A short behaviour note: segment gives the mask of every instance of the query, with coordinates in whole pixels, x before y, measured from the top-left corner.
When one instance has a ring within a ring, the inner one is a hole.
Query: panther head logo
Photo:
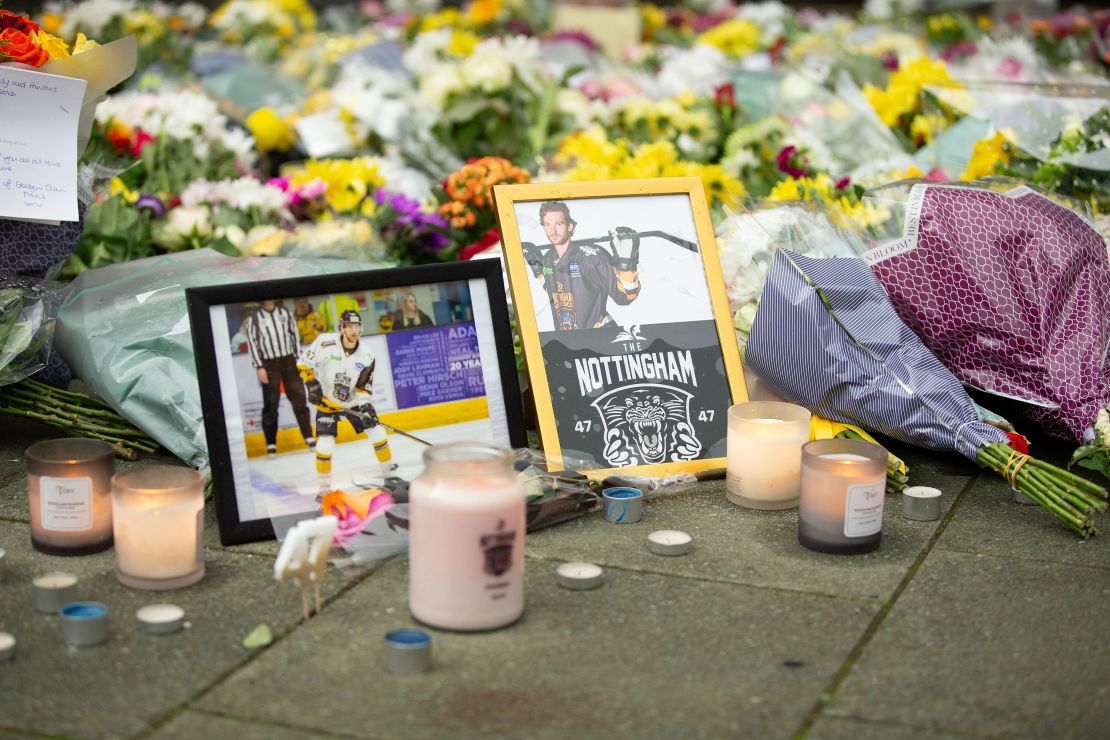
[[[693,394],[665,385],[639,384],[615,389],[604,394],[592,403],[602,418],[605,443],[604,456],[608,464],[619,467],[696,459],[701,452],[702,446],[689,422],[689,404]]]

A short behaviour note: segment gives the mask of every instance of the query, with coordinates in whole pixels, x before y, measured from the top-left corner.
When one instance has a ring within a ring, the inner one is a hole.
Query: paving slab
[[[646,736],[779,736],[798,726],[878,608],[868,603],[615,569],[608,572],[606,584],[593,591],[568,591],[555,585],[553,563],[527,559],[526,614],[517,624],[499,631],[469,634],[432,630],[435,669],[426,675],[397,677],[381,672],[381,641],[385,631],[413,624],[407,610],[407,563],[393,560],[200,700],[194,708],[249,719],[368,737],[480,737],[510,735],[545,738]]]
[[[1110,580],[1103,569],[996,557],[933,549],[875,634],[824,711],[825,716],[859,718],[946,732],[1014,737],[1044,736],[1105,737],[1110,716],[1110,651],[1102,634],[1110,591]]]
[[[0,728],[74,737],[121,737],[139,732],[226,675],[252,655],[240,643],[257,624],[267,622],[277,635],[293,626],[300,618],[299,590],[292,584],[274,581],[271,558],[207,550],[204,580],[190,588],[167,592],[142,591],[125,588],[116,581],[113,551],[76,558],[48,556],[32,550],[26,525],[0,521],[0,546],[7,550],[0,586],[0,629],[14,635],[17,641],[15,658],[0,668]],[[79,577],[79,599],[101,601],[109,606],[110,639],[105,645],[88,648],[71,648],[63,643],[59,618],[39,614],[32,609],[32,577],[55,569],[70,572]],[[151,636],[137,630],[134,614],[140,606],[170,602],[184,608],[191,627],[173,635]],[[325,595],[331,596],[346,584],[340,575],[325,581]]]
[[[1110,515],[1100,514],[1095,517],[1104,533],[1084,541],[1040,506],[1017,503],[1013,500],[1010,485],[999,476],[986,473],[976,481],[962,501],[957,515],[937,543],[937,548],[1006,557],[1038,560],[1110,568]]]
[[[860,720],[851,718],[827,717],[818,720],[805,737],[809,740],[917,740],[925,736],[937,740],[953,740],[957,738],[975,737],[967,732],[949,732],[939,731],[934,728],[924,728]]]
[[[186,711],[176,717],[149,736],[161,740],[195,740],[199,738],[234,738],[238,740],[297,740],[305,738],[333,738],[346,736],[309,731],[302,728],[293,728],[244,720],[194,711]]]
[[[528,546],[531,556],[563,561],[583,560],[638,570],[763,587],[877,601],[888,599],[934,533],[940,522],[917,522],[903,519],[899,497],[888,495],[885,505],[882,546],[874,553],[850,556],[832,556],[804,549],[797,541],[797,511],[760,511],[738,507],[726,500],[723,481],[708,481],[675,492],[648,498],[641,522],[611,525],[599,512],[529,536]],[[959,492],[978,474],[975,466],[952,457],[920,452],[906,454],[914,479],[944,490],[943,511],[949,509]],[[679,529],[692,535],[696,547],[689,555],[678,558],[661,557],[648,552],[644,543],[648,534],[659,529]]]

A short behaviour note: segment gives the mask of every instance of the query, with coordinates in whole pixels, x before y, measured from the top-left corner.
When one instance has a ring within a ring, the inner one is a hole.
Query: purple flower
[[[892,72],[899,70],[899,60],[897,54],[891,50],[887,50],[882,53],[880,57],[880,61],[884,69]]]
[[[835,190],[845,190],[850,186],[851,180],[851,176],[844,176],[836,181],[835,186]]]
[[[600,47],[597,41],[589,34],[583,30],[575,29],[567,29],[554,32],[544,37],[544,41],[550,41],[554,42],[563,41],[567,41],[579,44],[592,53],[600,53]]]
[[[157,196],[146,194],[141,194],[134,205],[137,210],[148,210],[154,218],[160,218],[165,216],[167,210],[164,204]]]

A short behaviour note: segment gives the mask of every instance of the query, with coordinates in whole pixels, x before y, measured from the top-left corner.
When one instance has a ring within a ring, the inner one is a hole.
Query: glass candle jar
[[[863,553],[876,550],[880,546],[888,454],[881,446],[859,440],[827,439],[807,443],[802,449],[801,494],[799,516],[799,541],[804,547],[823,552],[841,554]]]
[[[190,468],[170,465],[156,465],[133,470],[116,475],[112,480],[112,494],[117,578],[124,585],[138,589],[166,590],[189,586],[201,579],[205,570],[202,541],[204,513],[203,476]]]
[[[526,523],[526,498],[520,478],[513,469],[511,450],[472,443],[435,444],[424,452],[425,471],[413,481],[410,490],[410,611],[417,620],[435,627],[457,630],[487,630],[514,623],[522,614],[524,606],[524,543]]]
[[[110,484],[115,468],[115,451],[112,445],[104,441],[84,438],[46,440],[30,446],[25,452],[32,545],[36,550],[53,555],[76,555],[100,552],[112,546],[113,529]]]
[[[787,509],[798,505],[800,485],[801,447],[810,437],[810,412],[803,407],[783,402],[766,401],[737,404],[728,409],[726,496],[732,503],[749,508],[769,510]]]

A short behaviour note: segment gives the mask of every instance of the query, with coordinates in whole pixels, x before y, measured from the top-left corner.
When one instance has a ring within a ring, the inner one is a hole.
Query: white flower
[[[443,28],[421,33],[417,36],[403,54],[402,59],[407,68],[419,76],[443,60],[452,35],[451,29]]]
[[[389,191],[402,193],[406,196],[422,202],[431,198],[432,184],[430,179],[422,173],[405,165],[398,155],[377,158],[379,175],[384,179],[384,189]]]
[[[204,205],[229,207],[245,212],[256,210],[261,217],[267,219],[281,219],[289,217],[286,207],[286,195],[281,189],[267,184],[251,177],[245,177],[214,182],[199,180],[192,182],[181,195],[182,204],[185,208]]]
[[[771,44],[784,33],[784,23],[787,16],[791,14],[787,7],[782,3],[775,0],[768,0],[768,2],[748,3],[741,4],[738,10],[737,17],[753,22],[760,27],[760,39],[765,44]]]
[[[438,63],[427,70],[419,77],[419,94],[421,99],[437,109],[443,109],[449,96],[464,89],[466,85],[458,65],[451,63]]]
[[[246,242],[247,234],[243,229],[235,225],[229,225],[227,226],[219,227],[215,230],[214,235],[215,239],[226,238],[230,244],[236,248],[241,250]]]
[[[171,249],[180,248],[186,246],[190,240],[210,236],[212,229],[210,219],[210,210],[205,206],[181,206],[170,211],[169,216],[161,232],[161,241],[164,246]]]
[[[921,10],[924,6],[924,0],[866,0],[864,4],[864,11],[866,15],[878,20],[888,20],[898,15],[902,15]]]
[[[483,42],[462,62],[461,69],[462,77],[468,87],[477,88],[485,92],[495,92],[506,88],[512,83],[514,67],[513,63],[500,45]]]
[[[658,91],[661,97],[677,96],[688,90],[700,95],[711,95],[714,89],[728,80],[729,64],[727,57],[718,48],[705,44],[696,44],[689,49],[672,51],[670,57],[663,63],[657,78]]]
[[[137,5],[133,0],[89,0],[69,7],[63,5],[47,8],[63,16],[60,36],[73,39],[77,32],[82,32],[92,39],[102,35],[107,26],[116,19],[121,19],[135,12]]]

